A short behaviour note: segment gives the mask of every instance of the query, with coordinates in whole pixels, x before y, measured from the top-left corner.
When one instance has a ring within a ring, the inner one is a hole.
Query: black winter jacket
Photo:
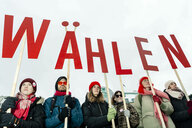
[[[170,99],[172,105],[174,109],[174,111],[171,116],[172,119],[176,127],[177,128],[191,128],[192,126],[192,114],[191,117],[188,113],[188,109],[186,97],[184,96],[182,100],[181,100],[174,98],[165,91],[163,91],[167,93]]]
[[[27,120],[24,120],[20,121],[19,125],[15,127],[18,128],[45,128],[45,116],[46,118],[45,114],[44,109],[42,105],[42,104],[44,101],[44,99],[39,97],[37,97],[35,101],[31,104],[28,115],[26,119]]]
[[[111,128],[111,124],[112,123],[108,122],[107,118],[108,108],[108,104],[107,102],[101,103],[95,102],[91,103],[86,96],[86,99],[82,106],[82,110],[84,119],[84,125],[88,127],[86,128]]]

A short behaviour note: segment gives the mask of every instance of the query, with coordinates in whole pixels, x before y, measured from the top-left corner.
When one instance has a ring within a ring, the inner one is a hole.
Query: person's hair
[[[115,105],[116,103],[116,101],[114,100],[117,93],[121,93],[122,95],[122,92],[118,90],[118,91],[115,92],[112,97],[111,100],[112,105]]]
[[[97,97],[94,96],[92,90],[93,89],[91,89],[88,94],[88,100],[91,102],[100,102],[104,103],[104,97],[101,91],[101,88],[100,91]]]

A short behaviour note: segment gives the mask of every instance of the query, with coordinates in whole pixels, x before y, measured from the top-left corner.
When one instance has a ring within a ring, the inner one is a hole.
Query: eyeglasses
[[[65,80],[64,82],[60,81],[59,80],[58,85],[60,85],[60,86],[64,84],[65,85],[67,85],[67,82]]]
[[[122,94],[118,95],[114,95],[117,97],[115,98],[122,97]]]

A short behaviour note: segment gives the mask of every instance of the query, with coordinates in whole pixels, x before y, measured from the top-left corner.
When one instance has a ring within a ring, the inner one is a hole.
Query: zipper
[[[101,116],[103,116],[103,114],[100,106],[98,102],[99,111],[100,109]]]
[[[99,111],[100,109],[101,116],[103,116],[103,114],[100,106],[98,102]],[[104,126],[103,128],[105,128]]]

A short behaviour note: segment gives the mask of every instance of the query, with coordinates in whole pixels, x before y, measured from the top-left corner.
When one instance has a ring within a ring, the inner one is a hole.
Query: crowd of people
[[[167,128],[192,128],[192,100],[187,101],[186,97],[182,90],[179,89],[176,83],[172,80],[167,81],[165,84],[165,90],[163,91],[157,90],[153,84],[153,88],[151,88],[148,77],[142,77],[139,81],[138,95],[136,96],[133,104],[123,102],[122,92],[118,90],[114,93],[111,99],[112,107],[109,107],[109,105],[104,99],[104,97],[101,91],[101,86],[99,82],[95,81],[91,82],[89,86],[89,92],[85,96],[85,101],[81,106],[79,101],[77,98],[73,97],[71,92],[66,92],[67,79],[65,76],[61,76],[56,80],[55,87],[55,92],[53,96],[45,100],[41,97],[36,97],[35,94],[37,90],[37,83],[33,79],[29,78],[25,79],[20,83],[19,90],[15,97],[3,96],[0,97],[0,128],[6,127],[9,128],[64,128],[66,117],[67,119],[67,128],[112,128],[112,119],[115,123],[115,128],[128,128],[128,124],[132,128],[163,128],[163,122]],[[160,113],[158,110],[158,105],[160,109]],[[151,91],[154,90],[155,94],[156,95]],[[9,109],[12,112],[8,112]]]

